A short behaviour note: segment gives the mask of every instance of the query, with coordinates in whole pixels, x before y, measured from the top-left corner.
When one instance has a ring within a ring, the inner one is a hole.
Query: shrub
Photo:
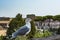
[[[3,40],[3,36],[0,36],[0,40]]]
[[[43,33],[39,32],[36,32],[34,36],[34,38],[42,38],[43,37]]]
[[[43,36],[46,37],[50,36],[51,34],[52,36],[52,32],[46,31],[45,30]]]
[[[44,33],[42,33],[38,31],[37,31],[34,36],[34,38],[38,38],[47,37],[51,35],[52,35],[52,33],[48,31],[44,31]]]

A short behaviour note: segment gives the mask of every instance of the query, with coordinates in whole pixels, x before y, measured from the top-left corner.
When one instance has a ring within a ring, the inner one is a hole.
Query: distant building
[[[0,29],[4,28],[8,28],[9,26],[9,24],[11,20],[11,18],[7,17],[0,17]]]
[[[7,29],[9,26],[9,24],[12,19],[8,17],[0,17],[0,36],[3,35],[1,36],[6,36]]]
[[[52,28],[59,28],[60,26],[60,21],[56,20],[55,21],[52,19],[51,18],[49,23],[49,19],[46,19],[46,20],[42,22],[40,21],[35,21],[35,25],[37,29],[43,28],[47,29]]]
[[[48,26],[48,28],[50,24],[50,28],[59,28],[60,26],[60,22],[57,20],[53,21],[53,19],[50,19],[50,23],[48,20],[48,19],[43,22],[44,24],[44,26]]]
[[[41,21],[35,21],[34,24],[35,22],[35,26],[36,30],[40,30],[42,28],[42,24]]]

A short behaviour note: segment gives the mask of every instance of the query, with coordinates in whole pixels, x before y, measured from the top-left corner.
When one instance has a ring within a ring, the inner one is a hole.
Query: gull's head
[[[31,22],[33,20],[30,18],[26,18],[25,22]]]

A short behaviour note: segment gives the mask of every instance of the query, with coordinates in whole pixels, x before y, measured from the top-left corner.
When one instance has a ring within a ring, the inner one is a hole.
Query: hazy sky
[[[28,14],[34,14],[39,16],[40,14],[40,16],[49,15],[59,15],[60,13],[60,0],[0,0],[0,16],[11,17],[15,17],[17,13],[21,13],[23,16],[24,17]]]

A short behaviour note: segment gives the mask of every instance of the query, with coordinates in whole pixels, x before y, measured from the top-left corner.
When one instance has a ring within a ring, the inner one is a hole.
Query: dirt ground
[[[0,30],[0,36],[6,36],[6,31],[8,30]]]

